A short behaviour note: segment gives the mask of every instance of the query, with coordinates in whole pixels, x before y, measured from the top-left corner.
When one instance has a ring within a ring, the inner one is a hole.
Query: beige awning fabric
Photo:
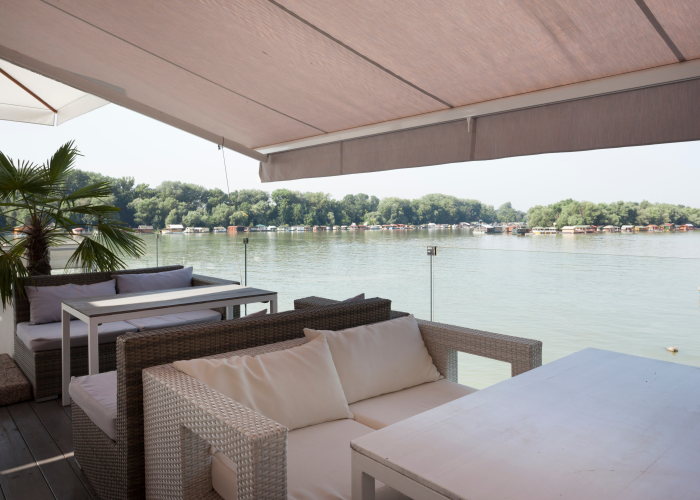
[[[668,107],[651,114],[657,105],[644,99],[689,99],[685,106],[694,108],[698,94],[680,94],[686,87],[675,84],[700,78],[700,2],[693,0],[449,0],[426,2],[403,0],[318,2],[313,0],[171,0],[167,3],[125,0],[0,0],[0,58],[182,129],[260,160],[263,181],[313,177],[530,154],[700,139],[675,127]],[[639,123],[656,120],[650,132],[638,125],[623,133],[604,134],[615,123],[633,126],[633,103],[639,104]]]
[[[47,125],[58,125],[76,117],[108,104],[105,100],[85,93],[0,59],[0,120],[4,120]]]
[[[360,173],[461,162],[485,160],[546,153],[565,152],[700,140],[700,78],[683,82],[548,105],[376,135],[271,154],[268,161],[260,164],[260,176],[263,182]]]

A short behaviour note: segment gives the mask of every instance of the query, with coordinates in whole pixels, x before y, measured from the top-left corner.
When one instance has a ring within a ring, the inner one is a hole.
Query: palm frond
[[[114,193],[112,184],[108,181],[101,181],[78,189],[56,201],[63,203],[73,203],[88,199],[97,198],[106,198]]]
[[[127,266],[120,257],[106,246],[91,238],[84,238],[68,261],[66,267],[81,267],[85,272],[104,271],[123,269]]]
[[[4,248],[0,247],[0,299],[3,309],[12,303],[12,292],[13,288],[17,289],[21,296],[25,293],[22,285],[22,280],[30,276],[22,260],[22,257],[25,251],[26,240],[20,240],[8,248]]]
[[[80,152],[74,146],[74,141],[69,141],[58,149],[54,154],[43,166],[43,174],[47,181],[58,187],[64,185],[66,176],[73,168],[76,160],[78,156],[82,156]]]
[[[42,174],[40,169],[35,164],[26,161],[17,163],[0,152],[0,199],[12,202],[19,197],[21,193],[29,192],[44,196],[50,195],[53,191],[52,186],[46,180]]]

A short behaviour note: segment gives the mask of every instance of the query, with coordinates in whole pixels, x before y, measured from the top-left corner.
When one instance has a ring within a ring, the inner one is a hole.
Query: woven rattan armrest
[[[257,499],[286,499],[286,450],[287,428],[241,405],[193,378],[177,370],[170,364],[143,370],[146,483],[146,498],[180,499],[191,498],[220,498],[212,489],[210,447],[214,446],[237,464],[236,476],[238,500]]]
[[[303,298],[294,300],[294,309],[296,310],[309,308],[314,307],[319,307],[331,305],[341,303],[337,300],[329,299],[315,296],[311,296]],[[400,317],[408,316],[410,314],[405,312],[391,310],[391,319],[394,319]]]
[[[542,365],[542,341],[499,334],[422,320],[417,320],[425,344],[435,364],[442,375],[453,382],[457,382],[457,352],[463,352],[510,363],[512,376],[518,375]]]

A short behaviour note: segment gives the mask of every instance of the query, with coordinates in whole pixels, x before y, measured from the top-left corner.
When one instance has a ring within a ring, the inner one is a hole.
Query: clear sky
[[[647,200],[700,207],[700,142],[684,143],[572,153],[553,154],[409,169],[365,174],[260,184],[256,161],[226,149],[226,159],[231,190],[249,188],[271,191],[281,187],[302,191],[324,191],[337,198],[361,192],[379,197],[394,196],[412,199],[433,192],[480,200],[496,206],[508,201],[521,211],[539,203],[544,205],[568,198],[598,202]],[[63,142],[73,139],[84,156],[78,163],[78,168],[111,176],[131,176],[154,187],[164,180],[177,180],[227,190],[221,151],[213,144],[151,119],[111,104],[56,127],[0,121],[0,151],[13,158],[43,163]]]

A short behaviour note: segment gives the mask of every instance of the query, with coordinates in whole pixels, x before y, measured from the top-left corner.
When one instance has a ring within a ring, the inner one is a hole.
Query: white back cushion
[[[200,381],[218,392],[255,411],[285,426],[290,430],[339,419],[353,418],[344,395],[325,336],[321,335],[313,341],[290,349],[263,354],[255,357],[246,356],[215,360],[199,359],[174,362],[175,368]]]
[[[429,382],[435,381],[441,378],[426,348],[414,317],[410,315],[385,322],[357,327],[335,332],[303,329],[307,339],[314,339],[324,334],[327,339],[346,399],[349,404],[369,398]]]
[[[192,287],[192,281],[193,267],[176,270],[154,273],[112,275],[117,281],[117,289],[119,294],[171,289]]]
[[[90,285],[79,285],[69,284],[58,286],[49,286],[35,287],[30,285],[25,288],[26,294],[30,304],[30,324],[38,324],[56,322],[61,321],[61,302],[67,300],[78,298],[103,296],[116,294],[115,279]]]

